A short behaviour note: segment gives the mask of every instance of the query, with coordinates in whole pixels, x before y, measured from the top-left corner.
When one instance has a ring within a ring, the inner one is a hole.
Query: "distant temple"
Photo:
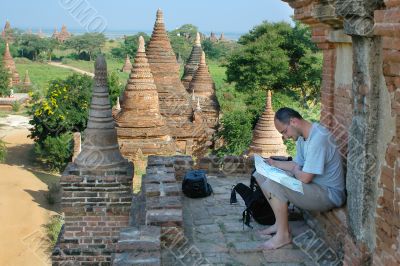
[[[11,42],[14,40],[12,32],[12,29],[9,21],[7,20],[5,24],[4,28],[1,34],[2,37],[5,41],[10,43]]]
[[[132,65],[128,54],[126,56],[125,62],[121,70],[123,72],[130,73],[132,69]]]
[[[3,64],[5,68],[9,71],[11,75],[10,82],[10,86],[16,85],[20,83],[20,78],[18,73],[16,69],[15,63],[13,59],[9,50],[9,45],[7,41],[5,51],[3,55]]]
[[[67,40],[71,37],[71,35],[68,31],[65,25],[62,25],[61,31],[59,33],[56,28],[54,31],[52,37],[59,41],[61,43],[65,42]]]
[[[205,54],[203,51],[201,58],[198,68],[193,77],[189,85],[189,92],[191,93],[194,100],[197,104],[196,110],[197,109],[201,108],[203,115],[204,122],[206,123],[208,128],[211,129],[216,130],[219,122],[219,113],[220,107],[216,96],[215,89],[215,84],[212,79],[205,61]]]
[[[27,89],[32,85],[31,82],[29,75],[28,70],[26,70],[25,73],[23,84],[23,86],[26,90]]]
[[[182,77],[182,82],[186,89],[190,88],[189,87],[190,81],[192,80],[193,76],[197,69],[202,55],[202,50],[203,52],[201,45],[200,34],[198,33],[197,32],[195,42],[188,60],[185,66],[184,67],[184,73]]]
[[[275,114],[272,108],[272,100],[271,91],[268,91],[267,93],[265,110],[259,119],[253,132],[253,137],[251,145],[250,144],[249,154],[257,153],[263,157],[268,157],[274,155],[279,155],[283,156],[287,155],[286,147],[283,143],[282,136],[276,129],[274,125],[274,118]]]

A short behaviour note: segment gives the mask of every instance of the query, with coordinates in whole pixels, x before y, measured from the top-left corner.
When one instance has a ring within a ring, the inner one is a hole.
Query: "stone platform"
[[[239,183],[249,184],[249,177],[228,177],[224,178],[211,176],[208,179],[215,193],[207,198],[198,199],[194,199],[183,197],[183,214],[185,241],[181,241],[184,245],[170,246],[163,246],[163,265],[196,265],[195,261],[197,260],[208,263],[210,265],[316,265],[308,255],[295,245],[291,244],[277,250],[264,251],[257,246],[268,239],[266,238],[261,238],[256,231],[267,227],[259,225],[252,220],[251,224],[254,228],[252,229],[242,224],[241,217],[245,206],[243,201],[237,193],[238,204],[233,205],[229,205],[230,193],[232,185]],[[291,221],[290,225],[294,239],[296,243],[296,235],[301,240],[301,234],[310,229],[303,221]],[[166,260],[166,252],[170,254],[170,261]]]

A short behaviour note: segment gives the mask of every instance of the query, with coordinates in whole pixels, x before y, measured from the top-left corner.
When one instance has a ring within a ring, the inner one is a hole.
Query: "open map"
[[[294,191],[300,192],[300,193],[304,194],[303,189],[302,182],[299,180],[290,176],[284,171],[278,168],[274,167],[265,162],[264,159],[260,156],[256,154],[254,155],[256,172],[253,174],[256,175],[261,176],[265,178],[268,178],[276,182],[281,184],[286,187]]]

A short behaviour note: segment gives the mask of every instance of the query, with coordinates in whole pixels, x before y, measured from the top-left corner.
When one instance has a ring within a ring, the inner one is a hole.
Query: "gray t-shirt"
[[[313,182],[327,189],[329,198],[338,207],[344,204],[346,198],[345,191],[344,173],[343,172],[342,160],[338,150],[336,142],[330,132],[324,127],[318,123],[313,123],[309,136],[305,141],[303,137],[299,137],[296,143],[296,155],[294,161],[302,167],[302,171],[309,173],[315,174],[315,175],[312,181]]]

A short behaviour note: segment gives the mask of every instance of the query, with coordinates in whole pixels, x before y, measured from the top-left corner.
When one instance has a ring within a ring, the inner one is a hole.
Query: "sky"
[[[185,0],[129,0],[37,0],[33,1],[25,0],[11,0],[3,2],[0,11],[0,27],[2,28],[6,20],[10,21],[12,27],[24,29],[49,29],[60,28],[63,23],[71,30],[88,31],[127,30],[135,31],[139,30],[151,31],[155,20],[155,14],[158,7],[164,11],[164,17],[167,30],[172,30],[184,24],[192,24],[198,27],[200,32],[247,32],[256,25],[265,20],[274,22],[279,21],[291,22],[293,11],[288,5],[280,0],[199,0],[195,1]]]

